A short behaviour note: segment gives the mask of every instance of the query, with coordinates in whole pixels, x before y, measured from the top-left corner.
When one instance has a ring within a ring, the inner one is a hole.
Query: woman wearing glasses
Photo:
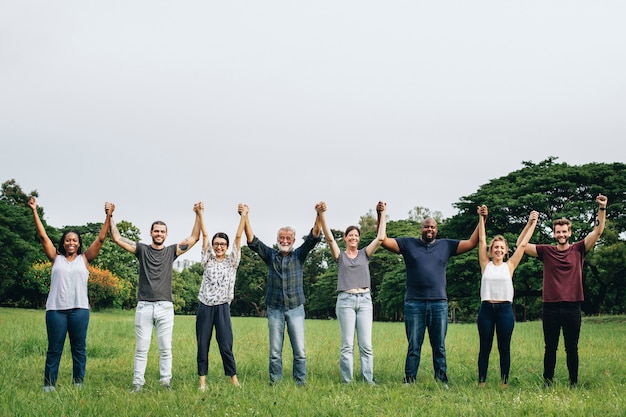
[[[206,391],[206,376],[208,372],[208,356],[213,329],[215,327],[217,341],[222,359],[225,375],[230,377],[230,381],[234,386],[239,386],[236,370],[236,365],[232,349],[233,345],[233,336],[230,312],[230,303],[233,299],[236,274],[240,259],[241,251],[240,242],[248,214],[248,205],[238,204],[238,211],[241,217],[236,234],[232,251],[228,255],[229,239],[226,233],[219,232],[214,235],[211,241],[211,248],[208,247],[208,238],[202,216],[200,220],[203,237],[202,264],[204,271],[198,298],[200,302],[197,313],[196,324],[197,348],[197,364],[200,383],[198,388],[202,391]]]

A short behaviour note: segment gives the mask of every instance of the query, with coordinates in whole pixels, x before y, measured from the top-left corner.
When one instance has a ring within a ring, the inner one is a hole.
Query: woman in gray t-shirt
[[[316,206],[325,238],[338,267],[338,273],[336,313],[340,326],[341,334],[340,371],[343,384],[351,382],[353,377],[353,365],[354,335],[356,330],[360,354],[361,370],[361,375],[364,381],[371,385],[375,385],[373,378],[373,363],[372,332],[373,310],[370,289],[371,285],[369,267],[369,259],[385,238],[386,230],[385,203],[379,202],[376,207],[378,218],[378,226],[377,237],[366,247],[359,249],[360,237],[360,229],[356,226],[349,226],[342,237],[347,247],[341,251],[325,220],[326,202],[320,202]]]

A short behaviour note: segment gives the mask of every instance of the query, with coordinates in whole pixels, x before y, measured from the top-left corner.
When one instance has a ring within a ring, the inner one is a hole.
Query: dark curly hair
[[[78,246],[77,254],[82,254],[82,238],[80,234],[77,230],[71,229],[70,230],[66,230],[63,234],[59,242],[57,249],[58,253],[64,256],[66,256],[66,252],[63,243],[65,239],[68,234],[73,233],[77,235],[79,243],[79,248]]]

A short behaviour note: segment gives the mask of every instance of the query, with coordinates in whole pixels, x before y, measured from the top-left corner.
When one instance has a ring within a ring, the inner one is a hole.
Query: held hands
[[[203,202],[196,202],[193,207],[193,211],[197,214],[202,213],[204,210],[204,206]]]
[[[539,212],[534,210],[531,212],[529,216],[529,223],[536,222],[538,219]]]
[[[599,194],[596,199],[596,201],[599,205],[602,208],[606,208],[608,202],[608,198],[605,196],[601,194]]]
[[[239,215],[243,216],[245,215],[247,216],[249,212],[249,208],[248,205],[240,203],[238,204],[238,208],[237,210]]]
[[[327,209],[326,203],[323,200],[315,205],[315,209],[318,214],[326,211]]]
[[[377,204],[376,208],[376,212],[379,213],[381,213],[385,211],[386,209],[386,203],[381,201],[380,200]]]
[[[105,202],[105,212],[107,216],[108,216],[112,215],[115,208],[115,206],[114,204],[109,202]]]
[[[486,205],[482,205],[477,207],[477,214],[482,217],[485,217],[485,219],[488,215],[488,209]]]
[[[37,209],[37,205],[36,198],[34,197],[30,197],[28,202],[28,206],[33,210],[35,210]]]

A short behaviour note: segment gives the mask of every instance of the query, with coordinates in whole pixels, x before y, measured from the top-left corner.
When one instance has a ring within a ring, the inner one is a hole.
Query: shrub
[[[122,280],[107,270],[89,265],[88,294],[91,308],[95,310],[116,306],[120,306],[129,298],[131,290],[130,284]],[[45,306],[46,299],[49,292],[51,272],[51,262],[47,261],[40,261],[32,264],[26,273],[22,276],[22,287],[25,290],[21,302],[22,306],[41,308]]]

